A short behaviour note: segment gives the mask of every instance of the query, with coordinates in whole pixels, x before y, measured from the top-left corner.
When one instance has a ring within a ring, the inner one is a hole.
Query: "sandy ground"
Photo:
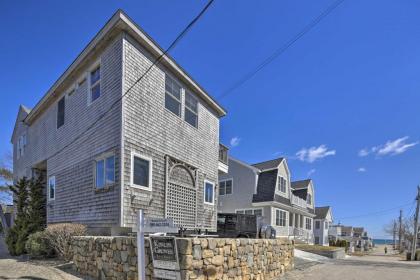
[[[388,254],[384,255],[384,246],[378,246],[371,254],[364,256],[352,256],[343,260],[335,260],[323,263],[309,262],[301,261],[297,260],[295,270],[288,273],[284,279],[291,280],[331,280],[335,279],[342,280],[412,280],[416,280],[420,279],[420,262],[411,262],[403,261],[401,256],[397,255],[394,251],[388,249]]]

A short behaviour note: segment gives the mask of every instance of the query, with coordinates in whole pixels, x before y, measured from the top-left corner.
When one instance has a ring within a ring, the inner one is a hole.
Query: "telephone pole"
[[[396,250],[396,238],[397,228],[397,224],[396,220],[394,220],[393,235],[393,249]]]
[[[418,238],[419,225],[418,224],[419,217],[420,199],[420,186],[418,186],[417,189],[418,191],[416,199],[417,200],[417,204],[416,211],[414,219],[414,235],[412,245],[411,257],[411,261],[413,261],[415,260],[416,250]]]
[[[400,210],[399,223],[399,252],[403,252],[402,247],[402,209]]]

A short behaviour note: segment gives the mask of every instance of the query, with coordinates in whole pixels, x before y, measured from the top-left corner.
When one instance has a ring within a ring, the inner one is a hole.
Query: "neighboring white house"
[[[324,246],[329,246],[329,229],[333,222],[333,219],[332,210],[330,206],[325,206],[323,207],[316,207],[315,210],[316,217],[314,219],[314,232],[315,244],[321,245]]]
[[[292,182],[290,173],[286,159],[280,158],[256,164],[250,165],[239,160],[229,157],[229,168],[228,173],[219,176],[219,189],[218,212],[225,213],[243,213],[260,215],[264,218],[264,222],[273,226],[276,230],[277,236],[294,238],[297,241],[308,243],[313,243],[313,218],[315,217],[314,202],[314,189],[312,180],[307,180]]]

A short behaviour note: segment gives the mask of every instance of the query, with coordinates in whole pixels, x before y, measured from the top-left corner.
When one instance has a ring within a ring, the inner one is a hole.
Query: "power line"
[[[215,0],[209,0],[209,1],[200,12],[197,16],[194,17],[192,21],[188,24],[163,53],[155,59],[151,66],[149,66],[146,70],[127,90],[124,94],[111,104],[109,108],[103,113],[90,125],[82,132],[70,142],[57,151],[53,154],[45,159],[46,160],[58,155],[60,153],[78,140],[86,133],[90,130],[102,119],[112,110],[114,106],[118,104],[127,94],[129,94],[134,87],[136,85],[149,73],[154,66],[158,65],[168,52],[174,48],[179,42],[188,32],[193,26],[204,14]]]
[[[406,207],[413,204],[413,202],[411,202],[409,203],[391,208],[369,213],[353,216],[343,217],[334,219],[337,220],[350,219],[363,217],[374,216],[382,215],[400,208],[405,207]]]
[[[337,0],[324,10],[318,17],[313,20],[307,25],[298,33],[268,57],[253,70],[248,73],[241,78],[219,96],[219,100],[225,97],[234,91],[239,87],[249,80],[253,78],[256,74],[273,61],[280,55],[283,53],[298,41],[302,37],[307,33],[326,17],[335,9],[345,1],[343,0]]]

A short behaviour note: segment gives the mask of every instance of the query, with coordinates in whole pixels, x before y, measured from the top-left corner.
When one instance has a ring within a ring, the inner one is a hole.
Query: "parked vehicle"
[[[217,235],[221,237],[236,238],[236,237],[249,238],[275,238],[276,234],[275,230],[272,226],[263,224],[262,221],[263,220],[261,216],[259,216],[248,214],[221,213],[219,212],[217,222]]]

